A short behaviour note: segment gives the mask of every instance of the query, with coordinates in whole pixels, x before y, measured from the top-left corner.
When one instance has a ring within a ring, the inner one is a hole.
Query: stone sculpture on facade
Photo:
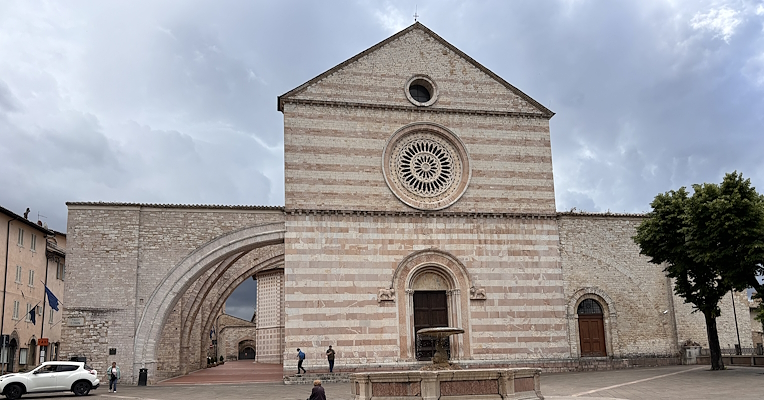
[[[385,289],[379,289],[378,296],[378,302],[389,301],[395,301],[395,290],[392,288],[389,288]]]

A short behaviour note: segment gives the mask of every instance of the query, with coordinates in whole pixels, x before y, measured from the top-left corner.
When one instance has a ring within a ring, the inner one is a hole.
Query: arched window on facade
[[[579,304],[577,309],[579,329],[581,356],[586,357],[595,357],[606,356],[605,336],[604,332],[603,313],[601,305],[595,300],[591,299],[585,299]]]

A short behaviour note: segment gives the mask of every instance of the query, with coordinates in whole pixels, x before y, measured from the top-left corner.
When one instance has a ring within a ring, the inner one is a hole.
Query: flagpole
[[[43,294],[42,307],[42,313],[41,330],[40,339],[44,338],[45,313],[45,302],[47,294],[44,290]],[[44,285],[44,289],[47,289],[47,284],[49,265],[50,258],[46,257],[46,268]],[[46,345],[46,354],[40,354],[40,363],[44,362],[45,358],[47,355],[47,349],[49,345]],[[46,241],[46,252],[47,250],[47,239]]]

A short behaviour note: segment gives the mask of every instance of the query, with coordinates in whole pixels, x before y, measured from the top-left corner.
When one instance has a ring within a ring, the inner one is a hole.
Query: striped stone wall
[[[285,113],[285,200],[287,209],[361,210],[407,211],[411,209],[396,198],[385,183],[382,171],[382,154],[387,141],[399,129],[413,122],[430,122],[442,125],[456,134],[464,143],[472,165],[472,176],[466,192],[460,200],[445,212],[499,212],[554,213],[555,208],[548,120],[544,119],[477,115],[445,114],[417,111],[395,111],[379,109],[288,104]]]
[[[424,122],[437,124],[450,131],[463,142],[471,165],[470,183],[463,197],[443,212],[555,213],[549,122],[551,113],[532,104],[532,100],[462,54],[423,30],[412,29],[396,39],[375,47],[280,99],[284,115],[285,205],[286,210],[328,210],[411,211],[409,207],[397,199],[386,184],[382,170],[383,150],[395,132],[411,124]],[[427,76],[437,87],[437,101],[429,107],[417,107],[406,98],[406,83],[415,75]]]
[[[396,291],[394,301],[379,301],[379,290],[394,286],[396,272],[407,257],[416,252],[434,249],[451,256],[465,268],[467,279],[454,288],[456,300],[451,306],[460,307],[460,315],[449,322],[465,329],[462,349],[454,357],[468,363],[472,360],[512,360],[568,357],[562,270],[559,262],[557,224],[553,218],[527,218],[472,216],[431,217],[424,215],[288,214],[287,219],[285,286],[286,328],[285,372],[293,371],[296,360],[292,353],[298,347],[307,352],[307,365],[323,364],[325,347],[332,344],[337,352],[337,365],[346,368],[377,366],[389,367],[415,361],[403,337],[409,335],[400,305],[407,300],[407,294]],[[485,300],[471,300],[470,286],[485,290]]]

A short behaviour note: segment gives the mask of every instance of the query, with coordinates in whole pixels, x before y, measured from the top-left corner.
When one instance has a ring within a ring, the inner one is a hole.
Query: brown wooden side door
[[[413,296],[414,308],[414,331],[416,354],[418,360],[430,360],[435,352],[435,341],[425,338],[419,337],[416,333],[419,329],[435,327],[448,327],[448,313],[446,291],[416,291]],[[447,343],[443,344],[448,348]]]
[[[579,315],[579,327],[581,351],[581,355],[589,357],[606,356],[606,352],[604,334],[603,316],[601,314],[597,315]]]

